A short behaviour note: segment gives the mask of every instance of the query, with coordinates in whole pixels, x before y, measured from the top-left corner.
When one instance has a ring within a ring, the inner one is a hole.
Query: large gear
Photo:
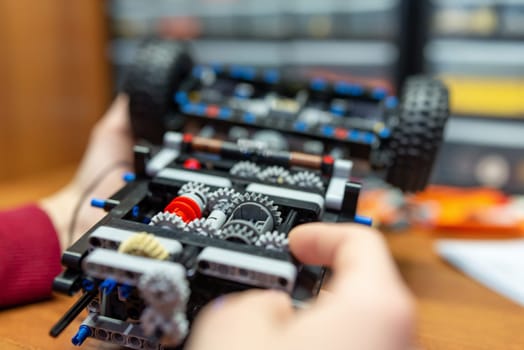
[[[167,251],[161,244],[155,236],[146,232],[141,232],[132,235],[120,244],[118,252],[126,254],[133,255],[142,256],[160,260],[165,260],[170,255]]]
[[[219,237],[224,240],[238,242],[246,244],[253,245],[257,242],[259,233],[252,223],[242,220],[234,220],[224,226]]]
[[[257,177],[261,170],[259,166],[255,163],[248,161],[241,161],[237,163],[230,169],[230,174],[233,175],[241,177],[250,178]]]
[[[149,225],[152,226],[157,226],[163,228],[174,230],[185,230],[187,224],[177,215],[172,213],[166,212],[159,212],[151,218]]]
[[[209,211],[216,209],[224,211],[227,211],[233,199],[239,196],[239,193],[232,188],[221,188],[211,193],[208,197],[208,207]]]
[[[214,227],[204,218],[200,218],[202,219],[198,219],[194,220],[187,225],[187,230],[192,233],[208,237],[217,238],[221,237],[220,236],[220,230],[215,227]]]
[[[267,249],[282,250],[288,250],[288,240],[285,233],[280,232],[276,231],[270,231],[272,232],[267,232],[259,236],[255,244],[256,246],[263,247]]]
[[[259,179],[264,181],[279,184],[294,184],[294,180],[289,171],[284,168],[280,166],[269,166],[257,175]]]
[[[324,190],[324,185],[320,177],[316,174],[312,172],[308,171],[302,171],[293,175],[294,184],[297,186],[307,188],[312,188],[320,190]]]
[[[270,198],[262,194],[251,192],[247,192],[234,198],[231,204],[231,210],[226,214],[230,214],[236,208],[240,205],[243,204],[252,202],[260,204],[270,211],[274,222],[274,226],[278,225],[282,222],[281,213],[278,208]],[[249,220],[251,219],[247,217],[243,217],[240,219]]]

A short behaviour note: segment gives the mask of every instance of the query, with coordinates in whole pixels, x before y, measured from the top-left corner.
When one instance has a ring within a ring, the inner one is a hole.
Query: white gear
[[[152,226],[157,226],[163,228],[174,230],[186,230],[186,223],[177,215],[172,213],[166,212],[160,212],[151,218],[149,225]]]
[[[226,212],[233,199],[239,196],[238,192],[232,188],[221,188],[211,193],[208,197],[208,207],[209,211],[216,209]]]
[[[256,177],[257,175],[260,171],[260,167],[256,164],[252,162],[248,161],[241,161],[237,163],[230,169],[230,174],[236,176],[249,178],[252,177]]]
[[[200,192],[205,195],[206,195],[206,197],[210,190],[209,187],[202,183],[191,181],[190,181],[181,186],[178,192],[178,195],[182,195],[188,193],[196,192]]]
[[[275,226],[280,224],[282,222],[281,213],[278,208],[270,198],[262,194],[250,192],[247,192],[234,198],[231,204],[231,209],[226,214],[230,214],[234,209],[240,205],[245,203],[254,202],[260,204],[270,211],[273,218],[274,224]],[[251,218],[241,218],[249,221]]]
[[[294,184],[293,178],[290,174],[288,170],[280,166],[271,166],[266,168],[257,175],[259,179],[267,182],[279,184]]]
[[[280,232],[276,231],[267,232],[259,236],[255,244],[256,246],[263,247],[267,249],[282,250],[288,250],[288,240],[285,233]]]
[[[316,174],[312,172],[308,171],[302,171],[297,173],[293,176],[294,184],[297,186],[307,188],[314,188],[320,190],[324,190],[324,185],[320,177]]]
[[[202,183],[190,181],[181,186],[181,187],[178,192],[179,197],[180,196],[188,194],[193,194],[200,198],[202,201],[204,206],[208,205],[207,204],[210,188]]]

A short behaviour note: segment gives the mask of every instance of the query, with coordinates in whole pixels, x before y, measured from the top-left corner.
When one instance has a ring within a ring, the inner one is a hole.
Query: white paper
[[[524,306],[524,239],[498,240],[465,240],[444,239],[436,241],[436,249],[439,255],[453,265],[474,279],[521,305]]]

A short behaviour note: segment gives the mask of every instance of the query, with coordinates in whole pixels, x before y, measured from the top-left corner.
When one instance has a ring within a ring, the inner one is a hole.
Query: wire
[[[71,219],[68,231],[68,246],[71,246],[73,242],[74,232],[78,218],[79,213],[83,203],[86,199],[103,180],[106,179],[109,174],[116,169],[122,167],[130,167],[131,163],[127,161],[119,161],[112,164],[99,173],[91,183],[86,188],[82,193],[74,208]]]

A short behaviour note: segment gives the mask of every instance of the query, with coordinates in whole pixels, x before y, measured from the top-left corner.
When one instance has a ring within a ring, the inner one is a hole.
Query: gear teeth
[[[235,208],[244,203],[254,202],[258,203],[262,205],[271,212],[275,225],[275,226],[281,224],[282,220],[280,211],[278,206],[274,205],[274,202],[268,197],[262,194],[251,192],[247,192],[233,199],[230,208],[226,214],[230,214]]]
[[[151,218],[149,225],[152,226],[157,226],[163,228],[174,230],[185,230],[187,225],[178,215],[172,213],[166,212],[160,212]]]
[[[229,241],[235,241],[245,243],[243,244],[253,245],[257,242],[259,234],[253,226],[247,221],[244,223],[239,223],[237,222],[229,224],[226,224],[222,230],[220,237],[221,239]]]
[[[200,192],[206,195],[207,196],[210,191],[209,187],[202,183],[191,181],[190,181],[181,186],[178,192],[178,195],[182,195],[188,193],[196,192]]]
[[[219,188],[219,189],[211,193],[208,198],[208,207],[209,211],[216,209],[226,212],[229,208],[232,200],[240,195],[239,193],[232,188]]]
[[[220,232],[219,233],[220,230],[215,228],[211,226],[207,220],[208,219],[200,218],[202,219],[197,219],[190,222],[187,226],[187,231],[196,234],[208,237],[215,237],[219,236]]]
[[[255,163],[248,161],[241,161],[237,163],[230,169],[230,174],[233,175],[241,177],[249,178],[256,177],[260,172],[260,167]]]
[[[324,189],[324,185],[320,177],[316,174],[312,172],[308,171],[302,171],[297,173],[293,176],[294,184],[297,186],[307,188],[314,188],[323,191]]]
[[[288,170],[280,166],[271,166],[266,168],[258,174],[258,178],[263,181],[279,184],[289,184],[293,186],[294,182],[293,178]]]
[[[191,193],[195,194],[200,197],[204,201],[204,205],[207,205],[207,203],[209,196],[210,188],[204,184],[203,183],[195,182],[191,181],[186,183],[182,185],[178,192],[178,195],[181,196],[185,194],[189,194]]]
[[[141,256],[161,260],[165,260],[170,255],[167,251],[161,244],[155,236],[146,232],[140,232],[133,235],[120,244],[118,252],[126,254]]]
[[[288,240],[286,234],[281,232],[275,231],[267,232],[259,236],[255,244],[256,246],[263,247],[267,249],[280,250],[288,250]]]

